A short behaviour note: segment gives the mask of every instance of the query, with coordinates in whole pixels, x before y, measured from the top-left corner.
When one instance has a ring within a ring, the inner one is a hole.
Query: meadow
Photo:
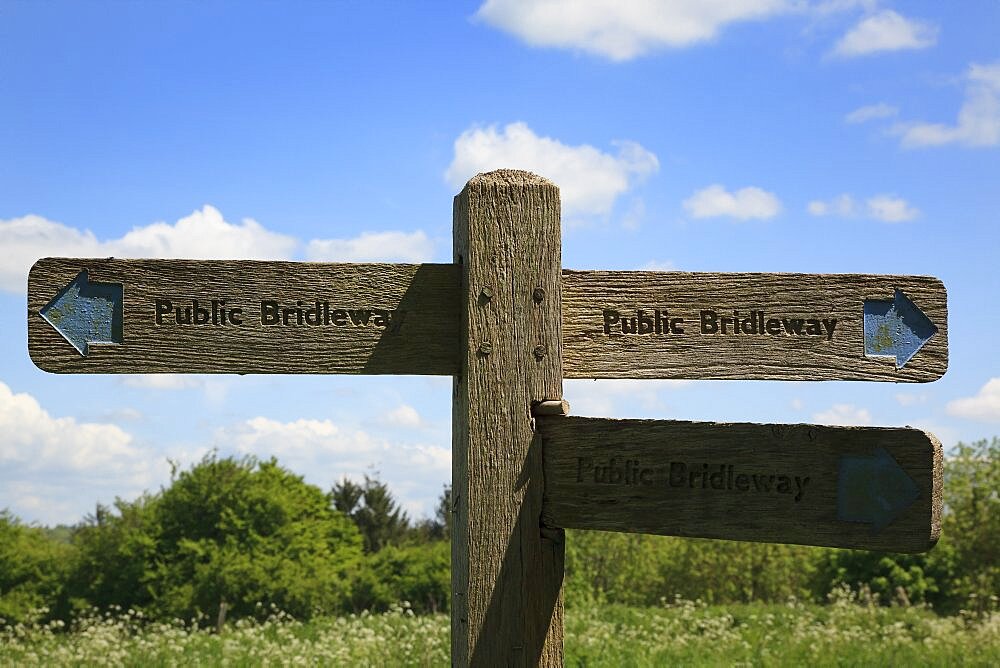
[[[784,604],[749,603],[714,606],[680,599],[653,607],[611,605],[570,607],[566,617],[566,662],[568,666],[627,666],[700,665],[774,666],[793,665],[834,666],[902,665],[913,666],[1000,666],[1000,613],[992,601],[992,611],[940,617],[924,606],[877,606],[844,589],[825,606],[791,600]],[[277,610],[262,611],[261,622],[246,618],[225,626],[221,633],[194,623],[152,621],[135,611],[111,610],[103,614],[81,617],[67,630],[61,622],[25,622],[0,631],[0,664],[24,666],[174,666],[195,665],[248,666],[252,665],[449,666],[449,618],[444,614],[419,615],[403,604],[384,613],[315,618],[303,623]]]

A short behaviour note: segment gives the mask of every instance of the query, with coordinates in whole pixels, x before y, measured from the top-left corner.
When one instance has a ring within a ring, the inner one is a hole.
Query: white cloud
[[[97,498],[109,503],[116,495],[134,496],[163,478],[166,472],[166,461],[157,461],[147,449],[136,444],[131,434],[112,423],[82,422],[72,417],[53,417],[28,393],[15,394],[6,384],[0,382],[0,508],[9,507],[16,514],[49,523],[78,521]],[[80,498],[80,489],[88,490],[87,499]]]
[[[172,224],[158,222],[145,226],[135,228],[121,238],[104,243],[111,255],[121,257],[186,258],[191,259],[286,259],[291,257],[297,243],[294,238],[267,230],[254,220],[247,218],[237,225],[225,221],[220,211],[209,204]]]
[[[813,421],[822,424],[850,426],[864,426],[871,425],[873,420],[870,411],[867,409],[857,407],[851,404],[837,404],[825,411],[818,412],[813,415]]]
[[[418,411],[410,405],[402,404],[384,415],[384,422],[389,425],[397,427],[408,428],[420,428],[424,423]]]
[[[532,171],[554,182],[560,189],[564,220],[580,216],[609,214],[616,199],[633,187],[638,180],[657,171],[659,164],[657,157],[637,143],[630,141],[613,142],[617,154],[603,152],[589,145],[569,146],[553,138],[537,136],[524,122],[510,123],[499,131],[496,125],[472,128],[462,133],[454,143],[454,157],[445,174],[446,181],[457,191],[475,174],[502,168],[514,168]]]
[[[988,422],[1000,422],[1000,377],[994,377],[989,380],[979,391],[975,396],[957,399],[949,402],[946,407],[948,414],[959,417]]]
[[[782,204],[775,194],[756,187],[745,187],[733,192],[727,191],[722,185],[714,184],[696,192],[682,203],[684,208],[695,218],[719,217],[724,216],[740,220],[772,218],[780,212]]]
[[[296,238],[268,230],[252,219],[245,219],[238,225],[227,222],[216,208],[207,205],[172,224],[158,222],[134,228],[122,237],[101,241],[89,230],[81,230],[34,215],[0,221],[0,247],[5,251],[0,257],[0,290],[15,292],[25,291],[29,267],[40,257],[92,257],[285,260],[294,258],[304,246]],[[342,239],[314,239],[305,244],[305,254],[310,261],[399,261],[419,263],[431,260],[435,246],[422,230],[411,232],[363,232],[358,237]]]
[[[313,239],[306,245],[306,258],[310,261],[365,262],[399,262],[420,263],[429,261],[434,256],[434,245],[422,230],[409,233],[397,231],[377,232],[366,232],[357,237],[348,239]]]
[[[893,223],[913,220],[920,214],[919,210],[912,206],[904,199],[890,195],[879,195],[866,200],[868,215],[872,218],[880,221]]]
[[[514,35],[533,46],[575,49],[605,57],[615,61],[628,60],[657,49],[668,47],[681,48],[714,39],[727,24],[768,18],[792,10],[797,3],[787,0],[683,0],[668,2],[653,0],[552,0],[487,0],[476,13],[477,18]]]
[[[955,144],[973,147],[997,146],[1000,142],[1000,62],[987,65],[971,64],[965,76],[966,85],[964,101],[954,125],[920,122],[898,123],[890,131],[901,137],[902,146],[909,148]]]
[[[120,238],[100,242],[90,230],[83,231],[34,215],[0,221],[0,248],[5,249],[0,259],[0,289],[19,293],[25,290],[28,269],[38,258],[49,256],[80,257],[143,257],[207,259],[284,259],[290,257],[296,245],[294,238],[269,231],[249,218],[237,225],[226,222],[218,210],[207,205],[172,225],[162,222],[135,228]]]
[[[847,194],[843,194],[827,201],[817,200],[809,202],[807,208],[809,213],[814,216],[826,216],[833,215],[848,218],[857,216],[857,206],[852,196]]]
[[[936,26],[930,23],[907,18],[891,10],[883,10],[864,18],[844,35],[834,46],[833,54],[842,57],[854,57],[878,52],[928,48],[936,43],[938,30]]]
[[[639,413],[662,412],[666,407],[661,395],[663,391],[676,389],[690,383],[686,380],[668,380],[603,379],[599,380],[567,379],[564,383],[565,387],[564,396],[570,403],[572,415],[590,415],[606,417],[640,417]]]
[[[866,106],[856,109],[845,116],[845,121],[851,124],[855,124],[867,122],[873,120],[894,117],[898,115],[899,109],[883,102],[877,104]]]
[[[920,211],[904,199],[894,195],[884,194],[874,196],[867,199],[862,208],[850,194],[842,194],[830,200],[813,200],[808,203],[807,209],[810,214],[817,217],[830,216],[835,216],[843,218],[854,218],[863,216],[870,219],[891,223],[911,221],[920,215]]]

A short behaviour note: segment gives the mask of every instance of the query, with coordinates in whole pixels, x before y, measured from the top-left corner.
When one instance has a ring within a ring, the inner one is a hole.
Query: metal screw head
[[[494,296],[494,292],[492,288],[488,286],[485,286],[481,288],[480,297],[485,300],[489,300]]]
[[[478,350],[480,354],[487,355],[492,352],[492,345],[489,341],[484,341],[479,344]]]
[[[541,360],[546,354],[546,350],[543,346],[539,345],[534,348],[533,353],[537,360]]]
[[[538,303],[542,302],[545,296],[545,290],[540,287],[536,287],[533,291],[533,300]]]

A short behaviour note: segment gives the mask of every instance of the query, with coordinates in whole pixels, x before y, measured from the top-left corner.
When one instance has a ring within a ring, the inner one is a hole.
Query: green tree
[[[989,441],[984,439],[970,444],[958,443],[952,456],[946,457],[944,483],[945,492],[944,499],[945,510],[942,525],[942,544],[953,548],[956,577],[954,584],[953,603],[970,601],[975,605],[995,605],[996,598],[1000,593],[1000,438],[996,437]]]
[[[43,529],[24,525],[8,511],[0,511],[0,626],[26,621],[39,613],[42,608],[52,608],[60,597],[63,589],[67,565],[74,549],[71,546],[48,538]]]
[[[213,453],[189,471],[174,475],[170,487],[162,492],[156,505],[157,543],[155,578],[158,608],[165,614],[184,617],[199,613],[213,617],[223,603],[236,616],[252,615],[261,606],[273,605],[293,615],[306,618],[317,611],[332,612],[346,605],[356,570],[362,568],[361,537],[349,520],[331,506],[323,492],[278,465],[274,460],[259,462],[252,458],[218,460]]]
[[[154,599],[153,567],[156,557],[155,497],[145,495],[132,502],[117,499],[112,507],[98,505],[93,513],[75,528],[72,538],[75,553],[67,580],[66,599],[59,607],[64,614],[91,605],[102,608],[117,604],[125,608],[145,608],[152,604]]]
[[[350,516],[363,536],[365,552],[376,553],[388,544],[400,545],[409,533],[410,523],[406,514],[398,505],[386,484],[373,477],[366,476],[363,486],[345,478],[335,485],[330,494],[331,501],[336,509]]]

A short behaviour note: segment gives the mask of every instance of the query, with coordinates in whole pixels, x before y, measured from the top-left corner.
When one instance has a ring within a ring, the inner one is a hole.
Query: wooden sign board
[[[565,378],[773,379],[778,380],[863,380],[924,383],[939,378],[947,369],[947,311],[945,287],[937,278],[915,276],[657,272],[563,271],[562,332]]]
[[[459,323],[459,267],[448,264],[341,264],[246,261],[81,259],[48,258],[37,261],[29,273],[28,298],[29,354],[39,368],[57,373],[276,373],[299,374],[334,373],[454,375],[457,371]]]
[[[908,552],[924,552],[934,546],[940,531],[942,467],[941,445],[933,435],[910,428],[839,427],[804,425],[728,424],[651,420],[620,420],[580,417],[548,417],[536,419],[543,439],[544,477],[543,524],[558,527]]]
[[[79,259],[48,258],[38,261],[29,275],[29,352],[40,369],[65,373],[341,373],[453,375],[459,367],[460,282],[458,265],[354,264],[235,261]],[[562,271],[562,341],[565,377],[638,378],[930,381],[947,369],[946,291],[938,279],[912,276],[684,273],[680,272],[582,272]]]

